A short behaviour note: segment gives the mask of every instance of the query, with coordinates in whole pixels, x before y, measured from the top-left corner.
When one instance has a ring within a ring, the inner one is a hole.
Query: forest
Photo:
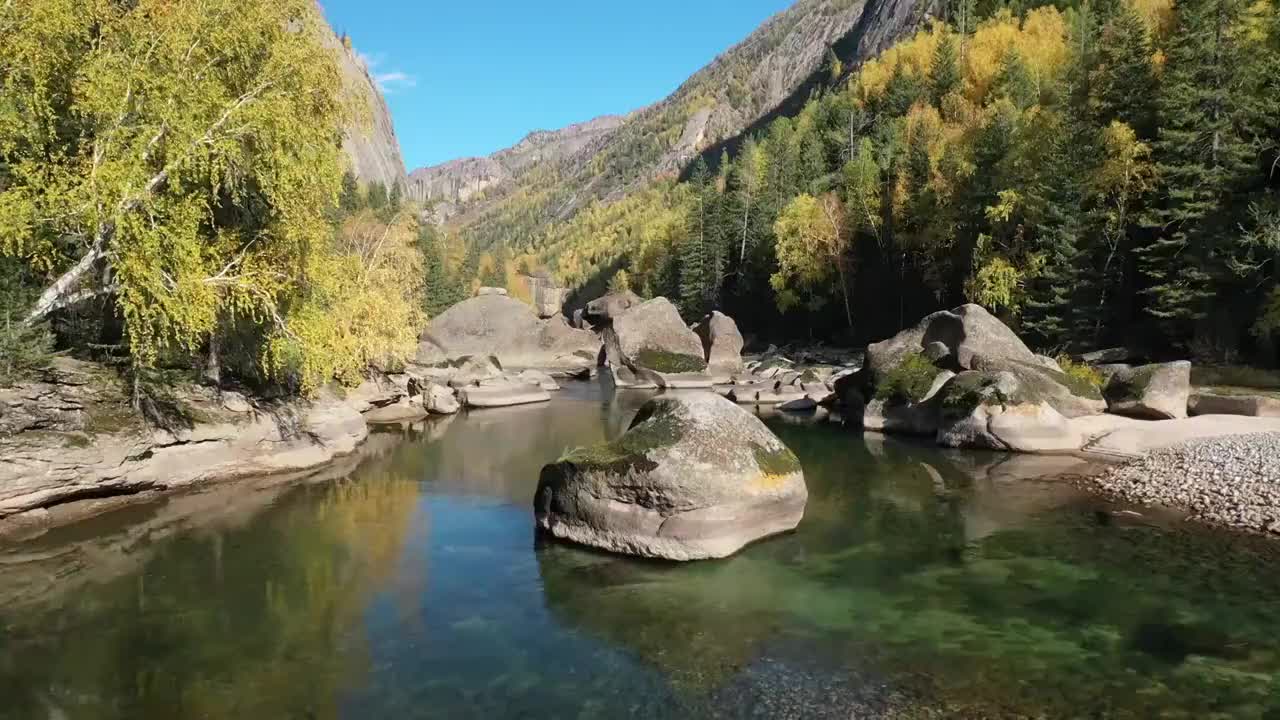
[[[1085,0],[1056,7],[956,4],[941,19],[850,73],[832,55],[826,66],[831,81],[794,117],[779,118],[728,155],[699,159],[684,182],[666,179],[615,203],[596,203],[533,240],[534,253],[572,287],[610,276],[613,286],[676,298],[690,321],[718,307],[765,336],[863,342],[884,338],[932,311],[970,301],[985,305],[1047,353],[1128,344],[1158,355],[1181,355],[1209,361],[1275,363],[1280,324],[1280,12],[1267,0]]]

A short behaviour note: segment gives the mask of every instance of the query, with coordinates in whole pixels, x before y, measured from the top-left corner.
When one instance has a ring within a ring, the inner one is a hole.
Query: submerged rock
[[[628,431],[612,442],[575,450],[543,469],[533,505],[539,528],[555,537],[615,552],[682,561],[728,556],[754,540],[794,529],[803,515],[807,494],[802,470],[794,454],[755,416],[713,393],[693,393],[655,398],[642,407]]]
[[[1119,371],[1112,375],[1107,383],[1105,393],[1109,413],[1145,419],[1175,419],[1187,417],[1190,394],[1190,379],[1191,363],[1187,361],[1142,366]]]

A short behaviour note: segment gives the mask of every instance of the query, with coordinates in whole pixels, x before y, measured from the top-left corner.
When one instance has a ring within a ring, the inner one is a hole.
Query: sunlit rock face
[[[794,454],[755,416],[718,395],[703,392],[662,396],[644,405],[627,432],[614,441],[571,451],[543,469],[535,499],[537,526],[554,537],[615,552],[680,561],[724,557],[761,538],[794,529],[802,518],[808,495],[802,470]]]

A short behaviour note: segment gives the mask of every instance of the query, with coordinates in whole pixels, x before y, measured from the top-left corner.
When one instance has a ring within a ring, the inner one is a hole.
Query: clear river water
[[[644,395],[606,396],[592,386],[573,385],[549,404],[444,418],[374,435],[362,452],[305,481],[268,477],[138,505],[0,549],[0,718],[258,719],[488,718],[1280,718],[1280,543],[1122,512],[1055,475],[1080,470],[1069,460],[951,452],[822,423],[774,417],[767,422],[802,459],[811,495],[805,518],[796,533],[764,541],[725,561],[672,565],[603,555],[536,539],[530,506],[540,467],[570,448],[618,435],[644,400]]]

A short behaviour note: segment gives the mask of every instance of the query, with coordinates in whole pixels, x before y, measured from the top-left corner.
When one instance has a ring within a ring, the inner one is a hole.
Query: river
[[[1120,512],[1054,475],[1081,470],[1072,460],[948,451],[838,427],[773,417],[766,421],[802,459],[811,495],[805,518],[796,533],[755,544],[730,560],[674,565],[614,557],[537,540],[530,505],[540,467],[563,451],[622,433],[644,395],[606,396],[593,386],[573,384],[547,405],[466,414],[374,435],[362,453],[304,482],[265,478],[165,498],[0,548],[0,718],[451,718],[786,718],[945,717],[1280,718],[1280,548],[1270,541]]]

